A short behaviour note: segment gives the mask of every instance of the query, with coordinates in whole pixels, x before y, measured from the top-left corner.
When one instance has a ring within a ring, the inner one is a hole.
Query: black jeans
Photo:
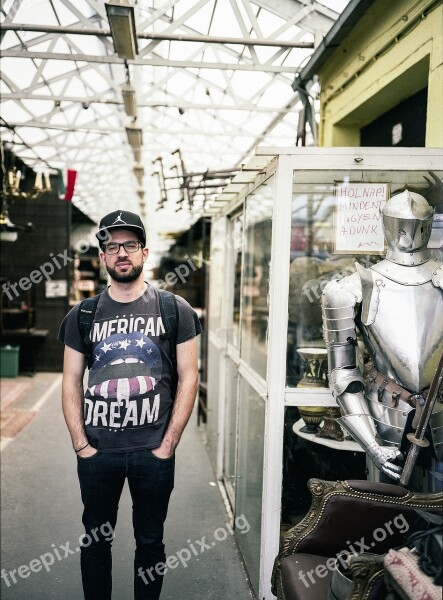
[[[85,600],[110,600],[112,592],[112,561],[111,554],[112,534],[115,529],[119,501],[125,480],[127,478],[133,504],[133,526],[136,545],[134,565],[134,600],[158,600],[163,582],[165,555],[163,540],[164,522],[166,518],[170,495],[174,486],[174,476],[175,458],[163,460],[155,457],[149,449],[123,453],[106,453],[98,452],[92,457],[83,459],[79,457],[77,462],[81,493],[84,508],[82,521],[85,527],[85,535],[81,549],[81,567],[83,587]]]

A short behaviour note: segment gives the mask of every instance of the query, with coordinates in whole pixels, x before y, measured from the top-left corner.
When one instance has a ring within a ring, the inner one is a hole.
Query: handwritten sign
[[[349,182],[336,182],[334,187],[335,197],[334,226],[334,253],[341,254],[367,254],[383,252],[385,247],[385,243],[382,226],[382,216],[380,212],[388,198],[389,188],[389,183]]]

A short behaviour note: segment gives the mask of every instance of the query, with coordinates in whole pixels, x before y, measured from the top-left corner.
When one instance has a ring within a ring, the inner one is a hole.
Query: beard
[[[138,265],[133,265],[131,269],[125,273],[118,273],[115,269],[108,265],[106,265],[106,269],[111,278],[115,281],[119,283],[130,283],[138,279],[143,270],[143,264]]]

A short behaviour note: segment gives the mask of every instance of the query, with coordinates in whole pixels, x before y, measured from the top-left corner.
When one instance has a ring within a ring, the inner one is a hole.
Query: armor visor
[[[389,248],[402,252],[409,252],[426,248],[431,234],[432,224],[432,216],[426,220],[412,219],[401,219],[383,215],[383,225],[386,239]]]
[[[382,210],[383,218],[383,227],[388,246],[392,251],[409,252],[417,251],[427,246],[431,234],[433,214],[433,210],[424,197],[419,194],[406,190],[394,196],[387,203]]]

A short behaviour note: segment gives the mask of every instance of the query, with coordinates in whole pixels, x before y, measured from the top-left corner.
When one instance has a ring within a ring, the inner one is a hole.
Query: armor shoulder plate
[[[434,286],[443,289],[443,264],[442,264],[432,272],[432,282]]]
[[[361,281],[357,273],[353,273],[345,277],[340,280],[339,281],[340,286],[345,290],[351,293],[355,298],[355,303],[361,302],[362,294],[362,290]]]
[[[362,290],[362,307],[361,320],[364,325],[369,325],[373,323],[376,316],[379,303],[379,297],[380,291],[376,281],[374,284],[373,276],[371,269],[367,269],[358,263],[356,263],[357,272],[360,278]]]
[[[434,273],[440,264],[437,260],[433,259],[428,260],[427,262],[416,266],[405,266],[397,264],[385,259],[371,267],[372,270],[401,285],[412,286],[422,285],[432,280],[433,280]],[[440,278],[443,276],[442,272]]]

